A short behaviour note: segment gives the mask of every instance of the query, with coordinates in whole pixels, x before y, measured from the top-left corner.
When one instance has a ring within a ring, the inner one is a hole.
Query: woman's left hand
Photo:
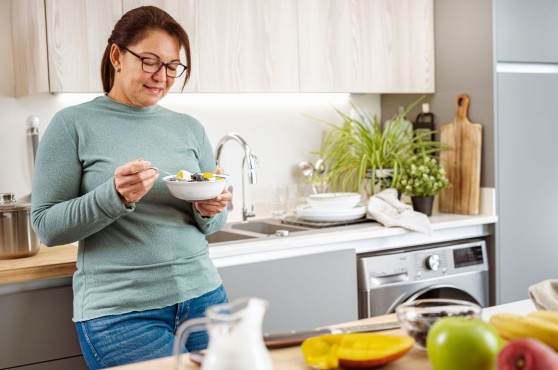
[[[210,199],[201,201],[194,202],[194,206],[197,211],[204,217],[210,217],[222,212],[225,207],[227,206],[229,201],[232,200],[232,193],[225,189],[220,195],[215,198]],[[217,174],[222,174],[223,172],[222,168],[218,168],[215,172]]]

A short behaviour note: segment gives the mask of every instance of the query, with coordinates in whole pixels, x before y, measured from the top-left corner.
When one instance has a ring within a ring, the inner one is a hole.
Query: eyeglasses
[[[137,58],[141,60],[142,64],[142,70],[145,72],[154,74],[160,71],[163,66],[165,67],[166,75],[171,78],[177,78],[181,76],[186,70],[188,67],[178,62],[163,63],[161,60],[155,58],[143,57],[139,55],[124,47],[119,47],[128,52]]]

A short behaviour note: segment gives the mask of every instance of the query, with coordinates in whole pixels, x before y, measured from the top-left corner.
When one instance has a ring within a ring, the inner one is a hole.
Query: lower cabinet
[[[358,319],[356,267],[356,253],[354,249],[342,250],[249,263],[223,267],[217,265],[230,301],[242,297],[257,297],[265,299],[270,303],[264,319],[263,330],[268,333],[315,328]]]
[[[0,286],[0,327],[2,331],[0,338],[0,369],[51,370],[88,370],[82,356],[75,327],[72,321],[72,305],[73,295],[71,283],[71,278],[63,278]]]

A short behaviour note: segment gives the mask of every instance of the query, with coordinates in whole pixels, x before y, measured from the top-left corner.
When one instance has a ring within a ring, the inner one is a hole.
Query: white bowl
[[[205,200],[214,198],[221,194],[227,186],[229,182],[229,175],[221,174],[216,174],[213,176],[217,179],[214,181],[193,182],[172,180],[175,176],[166,176],[162,178],[169,190],[174,197],[184,200],[193,201]]]
[[[335,193],[324,193],[312,194],[307,197],[307,201],[313,208],[328,209],[347,209],[354,208],[361,200],[361,196],[359,193],[343,192],[337,192]]]

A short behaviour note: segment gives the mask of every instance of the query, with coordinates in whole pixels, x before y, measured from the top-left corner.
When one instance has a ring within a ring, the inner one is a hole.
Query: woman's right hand
[[[139,159],[125,164],[116,168],[114,175],[116,189],[119,194],[123,204],[138,202],[153,186],[159,175],[157,170],[151,167],[151,163],[142,159]]]

